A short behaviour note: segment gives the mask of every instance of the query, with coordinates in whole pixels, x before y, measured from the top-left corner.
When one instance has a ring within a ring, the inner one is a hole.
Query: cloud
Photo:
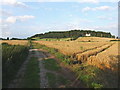
[[[117,23],[111,23],[107,25],[94,27],[95,29],[100,30],[109,30],[113,31],[115,31],[113,30],[118,31],[118,27]]]
[[[6,21],[8,23],[15,23],[17,19],[16,17],[11,16],[7,18]]]
[[[38,2],[74,2],[87,3],[93,3],[106,2],[118,2],[120,0],[37,0],[35,1]],[[31,1],[32,2],[36,0],[33,0],[28,0],[26,1]]]
[[[25,3],[16,1],[17,0],[3,0],[1,1],[0,1],[2,5],[9,5],[21,7],[28,7]]]
[[[82,3],[98,3],[100,1],[96,0],[75,0]]]
[[[26,20],[36,18],[34,16],[30,15],[26,15],[22,16],[12,16],[8,17],[5,21],[8,23],[15,23],[17,21],[25,21]]]
[[[113,20],[113,17],[109,17],[103,16],[98,16],[97,18],[101,20]]]
[[[107,6],[102,6],[98,7],[90,8],[92,7],[86,7],[82,9],[82,12],[92,11],[103,10],[109,10],[113,9],[113,7]]]
[[[68,1],[64,0],[37,0],[37,2],[73,2],[86,3],[98,3],[98,0],[66,0]]]
[[[3,9],[0,9],[0,15],[3,16],[11,16],[12,14],[12,13],[7,11]]]
[[[115,21],[115,23],[110,23],[106,25],[100,26],[91,27],[95,29],[94,30],[102,31],[109,32],[110,32],[115,35],[118,36],[118,25]]]
[[[72,24],[70,23],[78,25],[81,24],[86,23],[86,24],[95,22],[93,21],[88,19],[76,17],[72,19],[71,20],[69,23]]]
[[[4,31],[3,29],[2,33],[2,37],[9,37],[11,34],[12,33],[8,31]]]

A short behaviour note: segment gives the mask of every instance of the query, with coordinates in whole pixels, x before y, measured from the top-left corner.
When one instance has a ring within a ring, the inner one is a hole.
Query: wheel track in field
[[[72,58],[75,58],[76,55],[79,54],[92,50],[97,49],[95,48],[99,48],[105,45],[106,45],[108,44],[103,44],[103,45],[96,47],[92,47],[94,48],[87,49],[83,51],[75,53],[72,55]]]
[[[102,52],[111,47],[114,43],[110,44],[105,44],[101,46],[90,49],[89,49],[77,54],[75,54],[74,59],[78,61],[80,61],[80,63],[81,63],[87,60],[87,58],[89,58],[91,56],[96,56],[97,54]],[[91,52],[92,52],[92,53],[91,54]]]
[[[45,68],[44,67],[44,59],[48,57],[47,56],[37,49],[33,49],[34,52],[35,50],[35,55],[38,59],[39,63],[40,75],[39,73],[40,77],[40,88],[48,88],[48,81],[46,77],[46,72],[47,72]]]

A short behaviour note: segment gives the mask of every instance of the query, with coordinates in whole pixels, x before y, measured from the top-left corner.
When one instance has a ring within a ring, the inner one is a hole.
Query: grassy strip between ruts
[[[44,62],[45,67],[47,70],[58,71],[59,71],[61,67],[59,66],[57,62],[53,59],[45,59]]]
[[[40,82],[39,71],[40,73],[39,65],[38,61],[36,57],[31,57],[31,58],[28,63],[26,67],[26,70],[25,75],[23,81],[23,88],[40,88]]]
[[[70,83],[68,82],[70,81],[66,79],[62,76],[53,74],[53,73],[48,72],[47,74],[46,72],[46,76],[48,80],[49,87],[53,88],[57,88],[61,86],[67,87],[66,86],[66,84]]]

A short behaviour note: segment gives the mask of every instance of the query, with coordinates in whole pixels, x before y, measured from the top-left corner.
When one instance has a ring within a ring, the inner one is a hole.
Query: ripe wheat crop
[[[119,50],[118,46],[118,42],[116,42],[116,43],[106,50],[100,53],[95,56],[90,56],[87,61],[88,64],[90,65],[94,65],[102,69],[104,69],[104,67],[107,68],[117,71],[118,67],[118,58],[120,54],[118,52],[118,48]]]
[[[100,42],[102,43],[96,42],[83,42],[69,41],[33,41],[43,45],[45,45],[49,47],[57,49],[62,53],[66,55],[70,55],[80,52],[85,51],[85,50],[97,47],[101,46],[105,44],[108,44],[110,42]]]
[[[7,43],[11,45],[27,45],[28,43],[28,41],[26,40],[1,40],[0,43]]]

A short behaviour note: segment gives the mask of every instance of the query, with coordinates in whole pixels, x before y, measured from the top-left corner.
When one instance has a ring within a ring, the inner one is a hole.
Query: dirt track
[[[68,85],[67,86],[68,87],[79,88],[83,88],[83,86],[77,79],[76,81],[76,76],[68,69],[64,67],[63,68],[62,66],[60,71],[54,71],[46,70],[44,67],[44,60],[49,58],[56,59],[53,55],[50,54],[45,51],[38,49],[30,49],[29,52],[29,54],[26,60],[21,67],[17,74],[15,78],[10,84],[8,88],[22,88],[22,80],[24,77],[25,72],[27,63],[28,63],[31,57],[37,57],[39,62],[40,74],[39,72],[40,78],[40,88],[52,88],[50,87],[49,87],[48,80],[46,76],[46,73],[49,72],[55,74],[57,77],[58,75],[62,76],[67,79],[70,80],[71,83]],[[64,85],[60,84],[60,85],[56,83],[55,85],[56,85],[55,87],[59,88],[64,87],[62,88],[67,87]],[[33,54],[32,51],[36,52]]]

